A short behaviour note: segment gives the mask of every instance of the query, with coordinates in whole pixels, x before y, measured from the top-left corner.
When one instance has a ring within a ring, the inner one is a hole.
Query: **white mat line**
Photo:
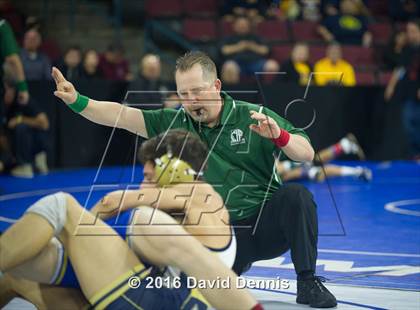
[[[355,254],[359,255],[376,256],[382,256],[401,257],[407,257],[420,258],[420,255],[418,254],[395,253],[379,252],[358,251],[344,250],[321,249],[320,249],[318,249],[318,252],[323,253],[327,253],[348,254]]]

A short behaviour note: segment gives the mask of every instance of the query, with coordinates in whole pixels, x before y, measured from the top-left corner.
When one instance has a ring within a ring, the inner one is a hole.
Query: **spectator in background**
[[[402,120],[408,139],[410,147],[411,156],[416,159],[420,159],[420,71],[420,19],[416,19],[408,22],[406,26],[407,44],[403,49],[400,64],[394,70],[391,78],[385,90],[385,98],[388,102],[393,96],[398,83],[402,95],[401,98],[403,103]]]
[[[320,10],[321,0],[302,0],[301,3],[302,8],[301,11],[302,11],[301,16],[303,20],[315,21],[319,21],[321,18],[321,14]]]
[[[104,75],[104,78],[109,80],[126,81],[131,80],[132,76],[129,71],[129,65],[128,61],[124,57],[124,51],[122,46],[115,44],[110,44],[104,54],[100,55],[99,66]]]
[[[234,21],[236,17],[241,17],[243,16],[249,18],[252,22],[257,23],[263,20],[266,11],[268,7],[266,1],[256,0],[231,0],[229,1],[224,1],[222,13],[224,19],[228,21]]]
[[[251,28],[251,24],[248,18],[240,17],[235,20],[233,27],[235,34],[226,38],[222,43],[221,49],[221,53],[225,60],[233,61],[238,64],[242,75],[254,75],[255,72],[278,72],[279,66],[275,60],[267,59],[269,52],[268,46],[262,43],[258,36],[252,33]]]
[[[340,9],[339,14],[327,16],[319,27],[318,31],[325,41],[329,42],[336,41],[342,44],[349,45],[362,45],[366,47],[370,46],[372,42],[372,36],[368,29],[368,21],[366,17],[362,15],[357,1],[353,0],[342,0],[340,3]]]
[[[393,19],[395,21],[401,21],[405,22],[406,21],[420,16],[420,4],[418,0],[388,0],[388,11],[390,15]]]
[[[23,49],[21,49],[20,54],[25,73],[27,80],[51,80],[51,63],[47,55],[46,55],[39,50],[42,40],[40,33],[36,30],[32,29],[26,32],[24,36],[23,45]]]
[[[85,54],[83,58],[82,69],[82,78],[87,79],[98,79],[103,78],[103,75],[100,68],[99,67],[99,56],[97,52],[93,49],[89,49],[89,50],[85,52]]]
[[[312,70],[311,66],[308,61],[309,57],[309,48],[307,44],[302,42],[295,44],[292,50],[290,59],[286,60],[280,67],[280,72],[284,73],[277,76],[278,79],[282,82],[300,84],[298,85],[306,86],[309,81],[310,74]]]
[[[388,45],[384,51],[383,58],[384,63],[387,69],[393,69],[398,65],[401,63],[402,52],[404,47],[406,44],[407,40],[405,31],[400,31],[393,34],[390,41]]]
[[[233,61],[226,61],[223,66],[221,72],[221,81],[222,81],[224,85],[235,85],[239,84],[240,80],[240,69],[237,63]]]
[[[329,16],[338,15],[340,11],[340,2],[343,0],[321,0],[321,9],[324,17]],[[368,16],[372,15],[366,5],[367,1],[370,1],[368,0],[351,0],[356,6],[358,11],[361,15]]]
[[[135,91],[135,93],[130,94],[127,99],[130,103],[149,104],[162,104],[165,98],[166,93],[168,89],[167,85],[161,80],[161,62],[159,56],[152,54],[147,54],[140,60],[138,77],[130,83],[128,90],[131,91]]]
[[[273,5],[271,5],[266,15],[272,17],[276,17],[282,20],[286,19],[291,20],[295,20],[300,19],[314,21],[319,21],[321,17],[321,0],[284,0],[280,1],[278,0],[273,2]]]
[[[17,166],[10,171],[12,175],[20,177],[33,177],[33,169],[32,164],[34,164],[36,169],[43,174],[48,173],[47,156],[47,152],[49,145],[49,141],[47,133],[49,128],[49,122],[46,114],[40,110],[33,98],[23,105],[17,101],[15,84],[12,77],[6,71],[5,80],[6,95],[5,100],[7,127],[6,132],[13,147]]]
[[[76,80],[82,78],[82,70],[81,66],[82,54],[81,50],[79,46],[71,46],[65,53],[63,58],[57,65],[57,66],[63,74],[68,80]]]
[[[328,45],[326,52],[326,57],[319,60],[314,66],[314,77],[317,85],[322,86],[331,85],[356,86],[356,80],[354,71],[353,66],[342,58],[342,51],[340,45],[336,43]]]

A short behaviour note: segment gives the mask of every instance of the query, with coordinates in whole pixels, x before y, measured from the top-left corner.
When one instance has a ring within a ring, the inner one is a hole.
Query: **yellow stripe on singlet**
[[[63,279],[64,276],[68,265],[68,258],[67,251],[64,250],[63,259],[60,272],[59,275],[54,283],[55,285],[59,285]]]
[[[111,303],[124,294],[130,287],[128,281],[129,277],[136,276],[140,278],[140,280],[144,279],[146,276],[150,274],[150,269],[146,269],[143,264],[139,264],[133,268],[133,270],[128,271],[122,275],[118,277],[104,288],[102,289],[91,298],[89,300],[90,304],[94,306],[94,309],[104,309]],[[119,289],[115,290],[115,288],[121,286]]]

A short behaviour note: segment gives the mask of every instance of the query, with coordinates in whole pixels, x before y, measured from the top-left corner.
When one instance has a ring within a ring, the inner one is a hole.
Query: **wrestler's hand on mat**
[[[52,76],[56,84],[57,89],[54,93],[54,95],[62,100],[67,104],[71,104],[75,102],[77,98],[77,94],[76,90],[72,84],[68,81],[65,78],[61,72],[55,67],[53,67],[52,70]]]
[[[275,139],[279,137],[281,132],[281,130],[276,121],[267,115],[255,111],[251,111],[250,114],[251,119],[257,120],[259,124],[250,124],[249,128],[260,135],[260,136],[271,139]]]

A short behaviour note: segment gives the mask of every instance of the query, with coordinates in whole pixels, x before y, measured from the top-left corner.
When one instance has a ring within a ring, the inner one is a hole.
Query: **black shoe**
[[[331,308],[337,306],[337,302],[335,296],[321,283],[326,281],[326,279],[322,277],[316,276],[312,278],[307,280],[297,280],[297,297],[296,302],[300,304],[307,304],[314,308]]]

